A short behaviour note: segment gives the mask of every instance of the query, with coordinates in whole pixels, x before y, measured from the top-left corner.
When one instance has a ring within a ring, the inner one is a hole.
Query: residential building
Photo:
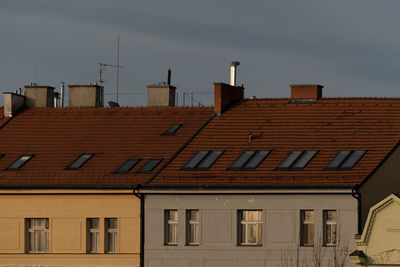
[[[359,211],[360,199],[356,188],[378,169],[396,147],[399,139],[400,113],[400,99],[378,98],[322,98],[322,85],[291,85],[291,99],[244,99],[243,88],[222,84],[215,84],[215,117],[162,169],[141,187],[140,192],[145,194],[145,235],[144,254],[146,267],[185,266],[219,267],[224,266],[289,266],[297,262],[301,265],[316,266],[314,261],[318,261],[320,266],[337,266],[338,261],[347,260],[347,266],[352,266],[347,257],[355,248],[353,237],[361,230]]]
[[[212,108],[196,107],[177,107],[165,105],[163,101],[173,102],[163,96],[159,102],[153,100],[151,107],[108,108],[102,107],[103,99],[102,86],[90,85],[69,86],[69,107],[53,107],[54,88],[46,86],[27,86],[24,94],[6,93],[0,131],[0,266],[139,266],[141,259],[141,236],[142,218],[140,197],[137,193],[137,185],[151,177],[213,114]]]

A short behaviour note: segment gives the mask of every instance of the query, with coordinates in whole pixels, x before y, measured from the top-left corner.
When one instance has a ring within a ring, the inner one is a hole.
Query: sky
[[[166,81],[168,68],[172,70],[172,84],[177,87],[179,105],[183,104],[184,92],[186,105],[192,105],[190,95],[194,97],[193,104],[213,105],[213,82],[229,82],[229,66],[232,61],[240,61],[236,82],[245,86],[245,97],[270,98],[290,97],[290,83],[322,84],[324,97],[398,97],[400,85],[400,15],[400,0],[269,0],[255,1],[231,0],[156,0],[104,1],[98,0],[38,1],[1,0],[0,5],[0,92],[14,91],[32,82],[52,86],[59,90],[61,80],[67,84],[82,84],[93,83],[99,80],[99,63],[117,64],[117,35],[120,39],[120,56],[119,103],[123,106],[146,106],[146,85]],[[116,68],[108,67],[103,73],[106,101],[116,101]]]

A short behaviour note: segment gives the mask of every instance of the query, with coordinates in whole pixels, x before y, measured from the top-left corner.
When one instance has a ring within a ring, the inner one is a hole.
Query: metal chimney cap
[[[232,64],[230,65],[235,67],[240,65],[240,62],[238,61],[234,61],[231,63]]]

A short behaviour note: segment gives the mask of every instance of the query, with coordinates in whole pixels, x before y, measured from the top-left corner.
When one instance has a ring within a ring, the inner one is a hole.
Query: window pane
[[[291,167],[292,168],[304,168],[315,155],[316,155],[317,151],[305,151]]]
[[[262,245],[262,234],[263,220],[262,211],[239,211],[240,221],[240,244],[245,245]]]
[[[300,244],[303,245],[313,245],[314,243],[314,211],[310,210],[302,210],[300,214],[301,220],[301,230],[300,228],[301,233],[301,237]]]
[[[118,226],[117,219],[113,218],[111,219],[107,219],[108,223],[108,229],[118,229]]]
[[[99,241],[100,227],[100,220],[97,218],[91,218],[87,219],[87,224],[88,230],[87,228],[88,238],[88,243],[87,248],[88,252],[92,253],[96,253],[99,252],[99,245],[100,239]]]
[[[336,243],[336,235],[337,225],[336,218],[337,220],[336,214],[337,214],[335,210],[325,210],[324,213],[324,244],[327,245],[335,245]]]
[[[178,219],[178,212],[175,210],[172,210],[168,211],[168,220],[173,220],[177,221]]]
[[[109,253],[114,253],[118,252],[118,220],[115,218],[107,218],[105,219],[106,233],[106,252]]]
[[[350,151],[339,151],[338,153],[332,161],[328,164],[327,169],[335,169],[339,167],[347,156],[352,152]]]
[[[364,155],[365,151],[353,151],[350,156],[346,159],[340,167],[341,168],[353,168],[355,164],[359,161],[362,156]]]
[[[171,135],[175,133],[181,126],[181,124],[177,124],[170,126],[170,127],[165,133],[164,131],[164,135]]]
[[[137,159],[129,159],[124,162],[121,166],[121,167],[117,169],[117,172],[128,172],[141,160],[136,158]]]
[[[210,151],[198,151],[195,155],[183,168],[194,169],[199,163],[208,153]]]
[[[152,171],[161,161],[161,159],[149,159],[141,168],[138,172],[141,173],[146,173]]]
[[[211,151],[200,163],[197,167],[197,168],[202,169],[207,169],[211,167],[212,165],[219,157],[223,152],[221,151]]]
[[[27,222],[28,232],[28,252],[40,253],[41,252],[48,252],[48,241],[49,243],[48,236],[48,219],[29,219],[25,222]]]
[[[244,168],[254,169],[255,168],[267,157],[270,152],[271,151],[257,151],[255,155],[245,164]]]
[[[245,163],[254,155],[255,151],[244,151],[239,157],[239,158],[235,160],[235,161],[231,166],[232,170],[233,169],[237,168],[238,169],[242,168]]]
[[[187,236],[186,239],[186,243],[189,245],[193,245],[193,244],[197,245],[199,241],[198,239],[199,229],[199,211],[197,210],[186,210],[186,232]]]
[[[178,211],[176,210],[166,210],[165,213],[165,224],[166,222],[165,228],[164,228],[166,232],[165,235],[165,243],[168,244],[177,244],[177,235],[178,215]]]
[[[302,151],[294,151],[290,153],[284,161],[280,164],[278,168],[289,168],[297,159],[300,155],[301,155]]]
[[[303,245],[313,245],[314,241],[314,225],[312,224],[304,224],[303,229]]]
[[[7,170],[17,170],[22,167],[25,163],[33,157],[33,155],[24,155],[20,157],[7,168]]]
[[[90,159],[93,155],[94,154],[84,154],[82,155],[70,165],[67,169],[78,169],[83,166],[84,163]]]

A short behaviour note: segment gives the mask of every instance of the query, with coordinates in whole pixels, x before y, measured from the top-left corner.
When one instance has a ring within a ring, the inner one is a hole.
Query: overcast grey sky
[[[238,71],[238,84],[244,84],[246,97],[288,97],[290,83],[319,83],[325,86],[324,95],[329,97],[362,96],[399,97],[400,79],[400,33],[399,0],[264,0],[260,1],[226,0],[186,0],[92,1],[88,0],[72,1],[35,1],[1,0],[0,5],[0,65],[0,91],[12,91],[31,82],[58,87],[61,81],[71,84],[95,82],[98,78],[98,63],[116,64],[116,36],[120,34],[120,62],[125,68],[120,70],[120,104],[125,105],[146,105],[146,84],[166,81],[168,67],[172,69],[172,83],[177,86],[179,94],[179,104],[182,104],[182,92],[212,92],[214,81],[228,82],[230,61],[241,61]],[[104,73],[106,100],[115,100],[116,69],[108,68]],[[212,104],[212,94],[200,94],[195,97],[207,106]]]

